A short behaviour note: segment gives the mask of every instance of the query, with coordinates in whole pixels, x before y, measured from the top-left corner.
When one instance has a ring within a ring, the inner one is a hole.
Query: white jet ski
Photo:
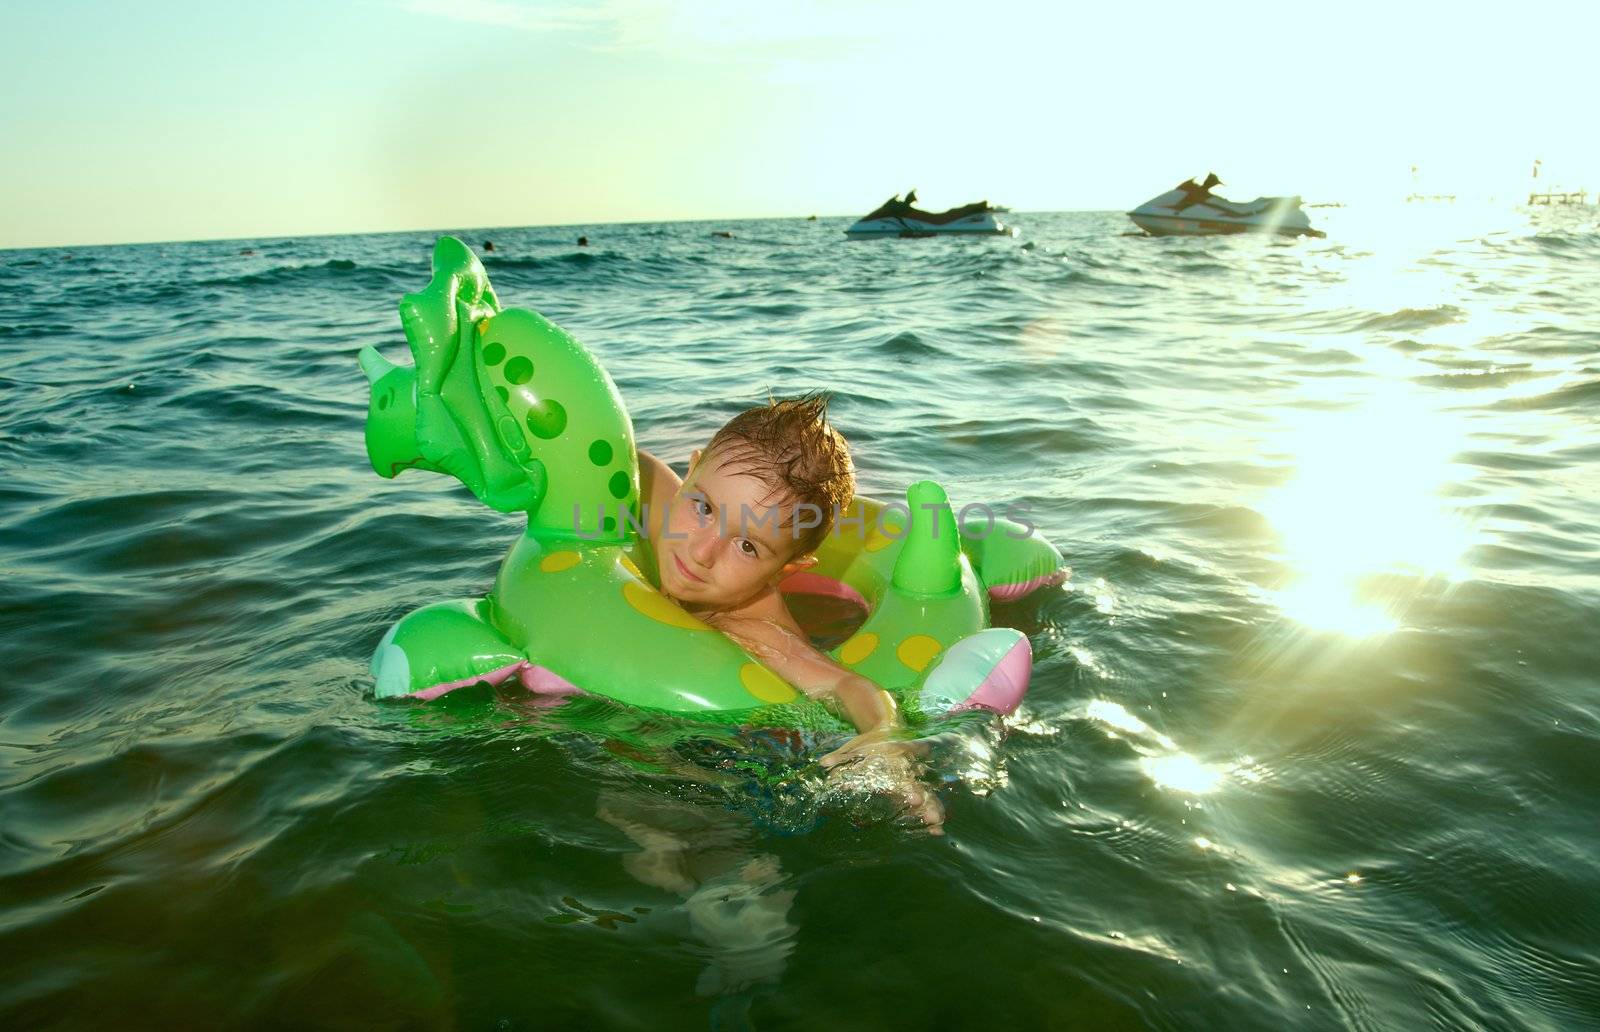
[[[1189,180],[1128,212],[1128,217],[1148,234],[1156,236],[1229,234],[1259,232],[1295,236],[1325,237],[1324,233],[1311,227],[1309,219],[1302,209],[1300,197],[1260,197],[1248,202],[1233,202],[1210,194],[1210,188],[1223,183],[1212,173],[1202,184]]]
[[[1006,209],[989,205],[987,201],[976,202],[938,213],[931,213],[915,208],[916,195],[913,189],[902,201],[898,194],[845,230],[846,236],[853,239],[886,238],[914,238],[951,235],[1015,235],[1015,229],[1005,226],[997,216]]]

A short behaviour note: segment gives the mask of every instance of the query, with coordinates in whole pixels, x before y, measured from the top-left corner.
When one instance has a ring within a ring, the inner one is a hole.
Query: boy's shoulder
[[[804,633],[794,618],[781,592],[774,588],[768,588],[747,603],[733,609],[723,611],[727,617],[743,620],[747,619],[771,623],[798,634]]]
[[[793,617],[779,592],[771,590],[751,602],[734,610],[725,610],[705,616],[706,621],[787,682],[807,695],[815,698],[824,696],[835,688],[845,671],[832,659],[817,649]]]
[[[771,658],[771,650],[775,649],[794,658],[806,657],[820,659],[804,630],[792,614],[781,592],[775,589],[767,589],[755,598],[740,606],[703,615],[702,619],[749,649],[753,644],[761,658]]]
[[[641,449],[637,451],[640,477],[640,496],[647,518],[658,519],[666,510],[682,482],[682,478],[666,463],[654,455]]]

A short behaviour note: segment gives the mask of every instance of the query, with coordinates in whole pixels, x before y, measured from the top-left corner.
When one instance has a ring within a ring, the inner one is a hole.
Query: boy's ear
[[[792,574],[806,570],[816,565],[818,561],[816,555],[808,554],[789,560],[782,568],[779,575],[780,579],[785,578]]]

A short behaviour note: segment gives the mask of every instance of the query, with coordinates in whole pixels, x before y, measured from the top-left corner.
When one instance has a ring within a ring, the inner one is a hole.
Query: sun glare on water
[[[1377,574],[1396,572],[1455,578],[1471,539],[1470,528],[1441,493],[1465,474],[1451,459],[1465,444],[1465,428],[1448,413],[1429,408],[1416,392],[1399,391],[1373,398],[1359,408],[1333,413],[1297,413],[1279,448],[1291,458],[1295,472],[1289,481],[1266,497],[1260,508],[1279,537],[1279,556],[1291,571],[1288,582],[1266,593],[1284,614],[1309,627],[1360,636],[1382,633],[1396,627],[1405,598],[1376,596],[1363,584]]]
[[[1141,755],[1138,761],[1141,772],[1151,781],[1160,787],[1195,795],[1210,793],[1218,788],[1230,772],[1227,766],[1202,761],[1181,750],[1170,737],[1150,727],[1147,723],[1118,703],[1103,699],[1094,699],[1086,707],[1086,716],[1115,729],[1127,737]]]
[[[1225,769],[1217,765],[1204,763],[1187,754],[1180,753],[1175,755],[1143,757],[1140,761],[1140,768],[1150,780],[1161,787],[1194,795],[1208,794],[1218,788],[1227,773]]]

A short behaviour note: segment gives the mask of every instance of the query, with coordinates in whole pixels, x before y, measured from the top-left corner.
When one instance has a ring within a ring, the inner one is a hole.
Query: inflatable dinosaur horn
[[[955,519],[944,490],[935,482],[925,480],[912,485],[907,492],[910,520],[903,548],[893,570],[892,583],[894,588],[908,595],[935,596],[958,592],[962,585],[960,540]]]
[[[370,385],[376,385],[386,374],[400,367],[386,359],[372,347],[368,346],[362,348],[358,354],[358,360],[363,371],[367,377]]]

